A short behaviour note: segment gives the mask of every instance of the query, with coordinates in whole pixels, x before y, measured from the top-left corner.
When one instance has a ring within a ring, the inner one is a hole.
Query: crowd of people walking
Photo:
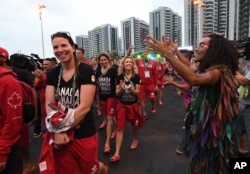
[[[206,173],[229,173],[229,160],[233,157],[249,157],[249,152],[247,146],[247,135],[249,131],[245,125],[243,118],[250,114],[250,96],[248,92],[250,84],[250,63],[246,61],[244,68],[240,67],[238,51],[233,43],[219,34],[211,33],[203,38],[195,50],[178,50],[178,43],[164,37],[159,42],[151,36],[145,38],[146,47],[142,52],[142,58],[134,58],[132,54],[134,47],[130,47],[122,58],[115,62],[111,54],[107,53],[101,53],[88,61],[84,54],[84,49],[77,46],[68,32],[58,32],[51,35],[51,42],[55,57],[44,59],[41,66],[31,70],[26,67],[16,67],[7,50],[0,46],[0,85],[4,86],[0,90],[1,101],[8,101],[6,105],[0,105],[0,173],[18,173],[33,174],[36,169],[36,164],[31,160],[29,148],[29,125],[34,124],[34,138],[43,137],[43,143],[38,163],[40,174],[47,174],[56,173],[105,174],[109,173],[109,167],[98,159],[98,147],[101,146],[104,154],[115,153],[108,159],[112,163],[122,162],[121,150],[127,122],[131,124],[132,128],[130,149],[134,150],[144,145],[139,142],[140,130],[148,119],[149,115],[146,108],[146,102],[150,101],[150,114],[157,114],[156,105],[163,107],[164,100],[163,95],[164,87],[169,84],[177,95],[182,95],[186,113],[183,117],[184,121],[182,142],[176,148],[176,153],[188,155],[189,163],[189,173],[195,174]],[[15,88],[9,87],[23,79],[36,91],[36,117],[30,124],[22,124],[22,108],[19,102],[18,97],[14,98],[14,94],[22,98],[19,86]],[[100,131],[105,130],[105,143],[100,145],[94,114],[100,115],[102,122],[98,127]],[[115,149],[111,150],[111,139],[115,139]],[[11,134],[5,133],[15,126],[15,131]],[[150,53],[157,53],[161,56],[150,57]],[[12,75],[4,75],[8,70]]]

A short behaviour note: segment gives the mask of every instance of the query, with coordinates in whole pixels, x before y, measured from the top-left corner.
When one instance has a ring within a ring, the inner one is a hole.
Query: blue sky
[[[93,29],[98,26],[105,24],[110,24],[116,26],[120,29],[121,21],[133,16],[149,23],[149,13],[161,6],[169,7],[175,12],[182,16],[183,21],[184,0],[0,0],[0,47],[6,48],[9,52],[10,55],[19,52],[29,55],[32,53],[38,54],[42,58],[42,47],[41,24],[39,18],[39,13],[37,8],[37,4],[45,5],[46,7],[43,11],[42,15],[45,57],[52,57],[53,53],[50,40],[50,35],[58,31],[69,31],[74,40],[76,35],[87,35],[88,31]]]

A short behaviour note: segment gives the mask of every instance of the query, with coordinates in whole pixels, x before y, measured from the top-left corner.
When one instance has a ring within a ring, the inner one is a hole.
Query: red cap
[[[1,47],[0,48],[0,56],[5,57],[3,58],[8,58],[9,56],[8,51],[5,49]]]
[[[8,51],[4,48],[2,47],[0,47],[0,56],[6,59],[6,63],[10,65],[11,65],[11,61],[8,59],[9,55]]]

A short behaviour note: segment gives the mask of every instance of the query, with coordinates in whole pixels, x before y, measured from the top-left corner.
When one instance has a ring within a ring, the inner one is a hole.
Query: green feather
[[[231,137],[232,139],[232,125],[229,123],[227,123],[226,126],[226,134],[227,138],[231,141],[229,142],[232,142]]]

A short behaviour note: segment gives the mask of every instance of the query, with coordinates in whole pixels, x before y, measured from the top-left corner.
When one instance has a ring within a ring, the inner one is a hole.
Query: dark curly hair
[[[211,67],[212,66],[221,64],[226,65],[230,68],[233,74],[236,74],[236,72],[238,69],[238,54],[235,48],[232,43],[227,39],[223,37],[224,36],[217,34],[213,33],[206,36],[210,38],[209,46],[207,51],[199,65],[198,70],[201,72],[205,72],[207,68]]]

